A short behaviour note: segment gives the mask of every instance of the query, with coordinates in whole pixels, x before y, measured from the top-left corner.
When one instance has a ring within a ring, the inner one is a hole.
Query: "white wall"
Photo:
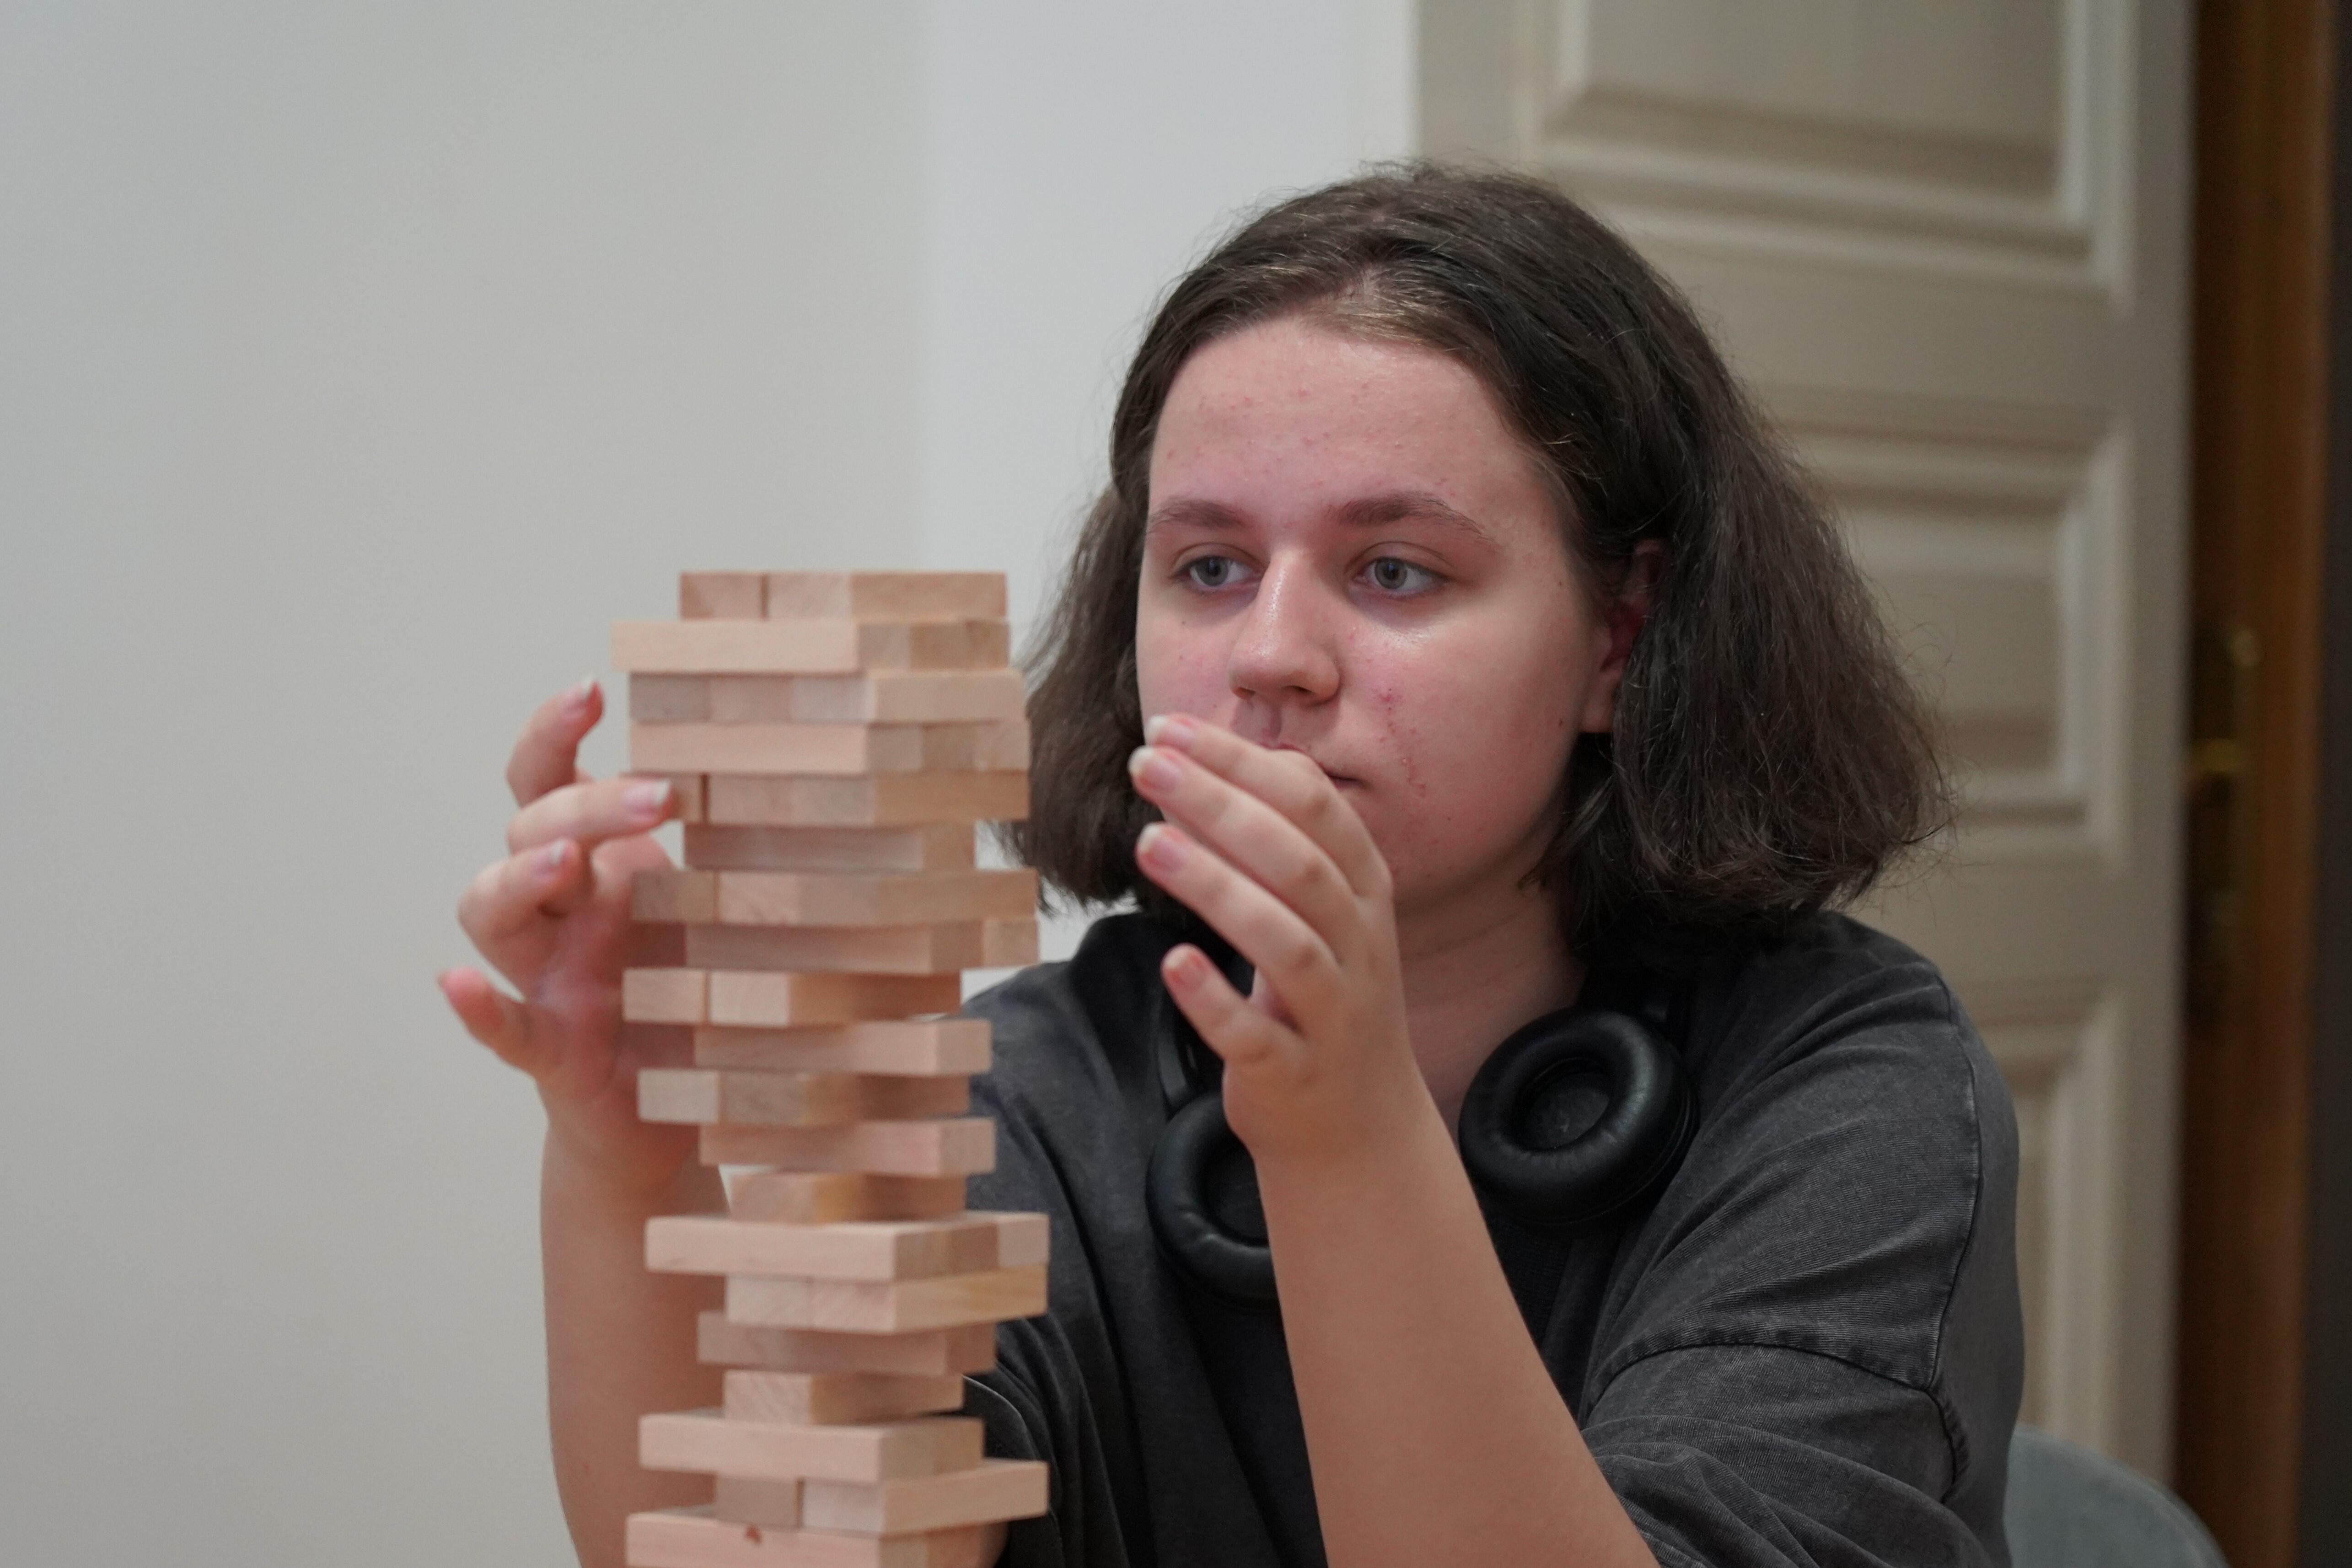
[[[1013,572],[1018,609],[1035,605],[1053,540],[1097,479],[1108,391],[1147,302],[1231,209],[1404,144],[1406,0],[1117,5],[970,1],[646,5],[447,0],[393,6],[34,0],[0,10],[0,1563],[551,1563],[568,1560],[547,1476],[537,1320],[534,1100],[446,1017],[429,976],[465,953],[449,912],[467,875],[499,849],[503,752],[533,700],[602,663],[605,622],[660,613],[681,566],[766,563],[985,565]]]

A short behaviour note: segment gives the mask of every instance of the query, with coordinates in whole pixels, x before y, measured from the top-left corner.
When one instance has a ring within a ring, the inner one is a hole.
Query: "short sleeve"
[[[1589,1446],[1662,1561],[1727,1568],[2007,1563],[2000,1518],[2023,1360],[2014,1261],[2015,1129],[2009,1099],[1987,1052],[1934,968],[1890,940],[1839,921],[1824,939],[1753,963],[1693,1035],[1701,1131],[1657,1208],[1625,1242],[1593,1347],[1581,1414]]]

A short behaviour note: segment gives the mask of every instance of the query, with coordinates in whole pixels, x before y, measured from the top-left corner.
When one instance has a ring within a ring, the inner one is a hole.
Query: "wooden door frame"
[[[2234,1568],[2278,1568],[2345,1558],[2305,1504],[2338,1508],[2341,1475],[2305,1486],[2305,1457],[2336,1449],[2305,1426],[2331,1407],[2306,1398],[2306,1345],[2323,1351],[2331,1338],[2305,1312],[2326,1305],[2312,1289],[2314,1044],[2322,1022],[2352,1022],[2352,984],[2321,989],[2322,851],[2343,858],[2342,834],[2322,838],[2324,697],[2343,698],[2344,683],[2324,681],[2329,552],[2329,247],[2336,139],[2336,16],[2333,0],[2202,0],[2197,22],[2191,620],[2192,662],[2189,914],[2191,927],[2185,1023],[2175,1486],[2209,1524]],[[2327,782],[2344,791],[2352,774],[2332,768]]]

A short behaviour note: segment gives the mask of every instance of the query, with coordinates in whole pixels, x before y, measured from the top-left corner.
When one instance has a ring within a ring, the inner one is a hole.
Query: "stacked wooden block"
[[[684,867],[640,875],[634,890],[635,962],[624,979],[629,1027],[691,1030],[693,1067],[641,1073],[640,1113],[650,1121],[698,1124],[704,1162],[733,1167],[729,1215],[656,1219],[646,1243],[652,1269],[726,1276],[725,1308],[699,1323],[699,1356],[726,1368],[723,1408],[646,1416],[640,1454],[647,1468],[714,1475],[711,1507],[633,1516],[626,1548],[636,1568],[944,1568],[978,1562],[986,1525],[1045,1511],[1045,1466],[982,1458],[981,1424],[960,1415],[964,1375],[993,1365],[995,1322],[1045,1310],[1045,1217],[966,1211],[966,1177],[993,1163],[993,1123],[969,1116],[969,1077],[990,1059],[987,1023],[956,1018],[962,969],[1034,961],[1034,873],[975,867],[975,825],[1025,816],[1027,742],[1021,677],[1009,668],[1003,577],[963,574],[709,574],[682,579],[680,621],[616,625],[613,662],[630,675],[631,772],[671,777],[684,823]]]

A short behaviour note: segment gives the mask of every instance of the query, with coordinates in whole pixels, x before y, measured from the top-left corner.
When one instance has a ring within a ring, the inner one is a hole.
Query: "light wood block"
[[[759,1525],[771,1529],[792,1529],[799,1525],[799,1496],[802,1484],[798,1479],[764,1479],[720,1475],[715,1478],[714,1499],[711,1510],[712,1517],[732,1523]]]
[[[796,1500],[798,1517],[806,1527],[853,1533],[889,1536],[1041,1516],[1049,1509],[1049,1468],[1044,1462],[991,1458],[973,1469],[868,1485],[824,1481],[805,1481]]]
[[[896,1120],[959,1115],[970,1108],[969,1080],[959,1077],[874,1076],[840,1073],[798,1073],[683,1068],[642,1069],[638,1077],[639,1117],[646,1121],[696,1124],[728,1122],[759,1126],[798,1127],[831,1126],[868,1120]]]
[[[804,1530],[778,1529],[721,1521],[709,1508],[631,1514],[625,1525],[625,1553],[629,1568],[985,1568],[985,1528],[977,1526],[919,1534],[882,1537]]]
[[[914,927],[1034,918],[1037,897],[1037,873],[1024,867],[909,874],[750,871],[663,868],[639,872],[633,884],[632,913],[638,920],[753,926],[840,927]]]
[[[919,1015],[950,1013],[961,1005],[961,980],[957,975],[892,976],[838,973],[765,973],[719,972],[709,976],[709,1023],[768,1028],[844,1023],[870,1019],[900,1019]]]
[[[817,1072],[834,1071],[916,1076],[978,1074],[989,1069],[992,1055],[990,1025],[982,1018],[947,1018],[928,1020],[882,1020],[791,1029],[708,1026],[693,1031],[692,1045],[694,1065],[709,1068]]]
[[[714,824],[826,826],[882,826],[932,823],[1022,820],[1028,814],[1028,776],[1024,771],[885,774],[854,778],[779,775],[732,775],[708,780],[704,820]]]
[[[964,1417],[927,1417],[866,1425],[824,1426],[737,1421],[713,1410],[646,1415],[640,1420],[640,1462],[646,1468],[775,1479],[814,1478],[867,1483],[972,1468],[982,1461],[982,1423]]]
[[[965,1375],[989,1370],[996,1364],[994,1323],[979,1322],[896,1335],[762,1327],[730,1322],[721,1311],[703,1311],[698,1318],[698,1352],[703,1363],[725,1366],[753,1366],[816,1373],[864,1371],[904,1375]]]
[[[810,723],[632,722],[629,733],[630,766],[633,772],[814,775],[856,775],[899,773],[1025,769],[1029,760],[1029,732],[1025,719],[1003,719],[972,723]]]
[[[685,825],[699,825],[708,821],[707,782],[703,774],[690,773],[667,775],[672,784],[675,802],[674,819]]]
[[[974,827],[969,824],[952,823],[889,828],[777,827],[699,825],[685,832],[685,862],[694,868],[859,873],[908,873],[974,868]]]
[[[635,722],[681,723],[708,721],[710,717],[710,692],[712,678],[703,676],[640,674],[628,677],[628,717]],[[792,678],[740,678],[762,679]]]
[[[730,1187],[730,1209],[734,1218],[748,1222],[801,1225],[828,1225],[838,1221],[937,1219],[965,1213],[967,1179],[960,1175],[938,1177],[894,1176],[858,1173],[763,1172],[738,1173]]]
[[[632,674],[742,674],[793,675],[855,674],[875,669],[958,669],[1003,667],[1009,648],[1009,629],[1002,621],[884,621],[837,619],[694,620],[615,622],[612,636],[613,668]]]
[[[623,1018],[633,1023],[696,1025],[708,1021],[709,976],[701,970],[674,968],[625,969],[623,975]]]
[[[1020,672],[1008,669],[930,670],[879,670],[854,676],[737,676],[635,678],[703,681],[702,692],[691,699],[682,691],[656,693],[662,707],[677,712],[638,712],[633,685],[632,717],[649,720],[667,717],[722,722],[873,723],[971,721],[1022,719],[1025,710],[1025,684]]]
[[[703,1125],[699,1134],[701,1162],[707,1165],[757,1164],[803,1171],[838,1171],[907,1175],[967,1175],[993,1169],[995,1122],[983,1117],[930,1121],[863,1121],[835,1127],[782,1128],[724,1123]]]
[[[865,1423],[960,1411],[964,1400],[964,1379],[955,1375],[907,1377],[866,1373],[814,1373],[739,1369],[725,1373],[723,1407],[730,1420],[819,1424]]]
[[[731,1276],[726,1283],[726,1314],[731,1321],[757,1326],[830,1330],[846,1332],[899,1333],[984,1321],[992,1322],[1039,1315],[1046,1310],[1045,1268],[1041,1264],[915,1280],[876,1282]]]
[[[713,1215],[666,1215],[649,1221],[646,1228],[646,1264],[654,1272],[888,1281],[982,1272],[1045,1263],[1049,1230],[1045,1215],[990,1211],[936,1220],[809,1224],[772,1224]]]
[[[864,927],[692,924],[683,928],[685,961],[690,965],[717,970],[802,971],[919,975],[950,973],[983,965],[992,949],[990,923],[974,921],[939,924]],[[656,908],[671,894],[669,887],[653,890],[646,907]],[[706,910],[715,916],[719,903],[718,884],[710,884]],[[998,938],[992,949],[1003,951],[1003,938]]]
[[[766,613],[772,616],[902,619],[1002,619],[1008,613],[1004,575],[992,573],[831,573],[789,572],[767,574]]]
[[[682,573],[679,588],[679,613],[682,618],[759,618],[765,614],[766,574],[756,572]]]

